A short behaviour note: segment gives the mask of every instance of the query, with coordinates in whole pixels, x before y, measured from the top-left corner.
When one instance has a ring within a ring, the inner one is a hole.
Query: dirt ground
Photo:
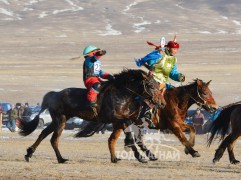
[[[64,131],[60,141],[59,147],[63,157],[69,159],[68,163],[58,165],[55,154],[49,142],[50,136],[44,140],[34,154],[29,163],[24,161],[24,156],[26,152],[26,148],[33,144],[41,130],[36,130],[33,134],[27,137],[21,137],[16,133],[12,133],[4,129],[0,135],[0,179],[89,179],[112,179],[116,178],[121,179],[188,179],[205,179],[209,178],[216,179],[240,179],[241,165],[230,165],[226,151],[223,158],[215,166],[212,162],[213,155],[219,143],[215,142],[210,148],[206,148],[206,143],[207,135],[197,135],[195,148],[202,156],[198,158],[193,158],[189,155],[185,155],[183,147],[173,134],[148,134],[145,136],[146,144],[158,156],[150,139],[155,139],[162,148],[159,148],[158,151],[166,152],[175,150],[179,156],[172,157],[164,153],[159,156],[159,160],[143,164],[128,156],[123,147],[123,136],[121,136],[117,143],[117,153],[122,160],[115,164],[111,163],[108,148],[107,141],[110,134],[97,134],[90,138],[78,139],[73,138],[75,131]],[[237,159],[240,160],[241,144],[239,141],[234,149]]]

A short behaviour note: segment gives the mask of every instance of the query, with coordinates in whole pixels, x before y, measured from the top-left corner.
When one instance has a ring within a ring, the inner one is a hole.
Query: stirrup
[[[151,121],[149,126],[152,128],[155,128],[156,127],[154,123]]]
[[[96,108],[97,106],[97,105],[96,101],[92,102],[89,102],[89,106],[93,108]]]
[[[155,124],[149,119],[144,118],[146,119],[144,120],[148,123],[149,127],[154,128],[156,128]]]
[[[91,108],[93,112],[95,117],[99,116],[98,115],[96,107],[92,106],[89,107]]]

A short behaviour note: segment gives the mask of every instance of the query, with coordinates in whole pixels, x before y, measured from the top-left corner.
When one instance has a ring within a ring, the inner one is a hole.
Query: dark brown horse
[[[213,163],[215,163],[219,161],[223,155],[227,147],[230,163],[233,164],[237,164],[241,162],[237,160],[236,161],[233,150],[235,143],[241,135],[241,102],[238,102],[225,106],[219,115],[216,119],[211,125],[210,131],[211,135],[208,140],[208,145],[210,146],[215,136],[221,135],[220,136],[220,140],[223,140],[222,141],[216,152],[214,156]],[[231,127],[231,132],[227,137],[228,132],[230,127]]]
[[[212,93],[208,87],[211,81],[206,83],[201,80],[197,79],[194,82],[188,85],[166,90],[164,94],[165,99],[167,104],[163,109],[159,108],[156,116],[152,120],[156,127],[154,128],[149,127],[149,128],[163,130],[168,129],[172,131],[178,138],[185,147],[185,153],[188,154],[190,153],[193,157],[200,157],[199,153],[193,149],[195,142],[195,131],[194,127],[185,123],[184,120],[187,115],[188,108],[195,103],[198,105],[211,112],[214,112],[218,107],[213,97],[212,98]],[[111,155],[111,160],[117,159],[115,152],[115,144],[123,129],[123,123],[115,122],[113,125],[114,129],[109,139],[109,147]],[[144,153],[148,156],[150,160],[156,160],[154,155],[142,142],[136,143]],[[144,162],[134,143],[131,147],[134,152],[135,157],[140,161]],[[190,137],[188,141],[184,134],[183,131],[190,131]]]
[[[120,122],[124,123],[127,119],[138,124],[139,119],[138,118],[140,108],[144,101],[150,101],[160,107],[165,105],[165,101],[160,90],[160,84],[153,79],[153,77],[148,77],[144,71],[140,70],[125,70],[120,73],[114,75],[115,79],[105,82],[100,90],[97,102],[98,106],[97,109],[97,114],[93,112],[93,110],[87,106],[86,94],[88,90],[79,88],[68,88],[58,92],[50,92],[45,95],[43,99],[41,110],[37,116],[31,122],[22,122],[21,127],[20,135],[26,136],[32,133],[37,128],[39,121],[39,115],[46,109],[48,109],[52,118],[52,122],[43,130],[34,144],[27,149],[27,153],[25,156],[26,161],[29,161],[36,149],[43,139],[53,132],[51,140],[51,144],[56,154],[57,159],[59,163],[64,163],[67,159],[62,158],[58,146],[59,139],[64,128],[67,120],[74,116],[79,117],[88,121],[93,121],[97,125],[95,130],[103,128],[103,124],[107,123]],[[84,131],[88,137],[89,130]],[[81,137],[81,132],[76,135]],[[110,159],[113,161],[117,161],[117,159]],[[135,100],[137,96],[139,100]]]

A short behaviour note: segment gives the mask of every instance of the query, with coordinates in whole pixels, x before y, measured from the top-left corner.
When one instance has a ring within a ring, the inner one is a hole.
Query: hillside
[[[211,1],[205,0],[194,1],[160,0],[113,1],[109,0],[102,1],[90,0],[64,0],[60,1],[34,0],[0,0],[0,35],[1,39],[0,48],[0,74],[1,78],[0,101],[9,101],[13,103],[17,101],[35,103],[41,101],[43,95],[49,90],[58,90],[68,87],[83,87],[82,78],[82,60],[70,61],[70,58],[81,55],[83,48],[87,45],[92,44],[107,50],[107,54],[103,62],[103,69],[112,73],[120,72],[123,67],[136,68],[133,59],[144,56],[153,49],[144,42],[148,40],[158,44],[160,37],[165,36],[168,40],[172,40],[175,33],[177,34],[177,40],[182,44],[178,56],[179,71],[184,73],[187,78],[187,83],[198,77],[205,81],[212,80],[211,88],[219,104],[223,105],[240,100],[241,86],[240,72],[241,66],[240,59],[241,45],[241,17],[240,13],[241,1],[237,0],[215,0]],[[179,87],[179,83],[171,82]]]

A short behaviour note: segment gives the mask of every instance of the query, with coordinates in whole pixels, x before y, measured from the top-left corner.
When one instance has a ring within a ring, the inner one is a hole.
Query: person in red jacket
[[[89,100],[89,105],[93,108],[97,106],[97,96],[99,93],[99,89],[101,85],[101,79],[99,78],[108,79],[113,79],[113,76],[108,73],[101,70],[101,60],[100,62],[101,57],[105,55],[106,53],[106,51],[91,45],[84,48],[83,54],[85,59],[83,67],[83,77],[84,83],[86,87],[88,89],[87,98],[88,102]]]

